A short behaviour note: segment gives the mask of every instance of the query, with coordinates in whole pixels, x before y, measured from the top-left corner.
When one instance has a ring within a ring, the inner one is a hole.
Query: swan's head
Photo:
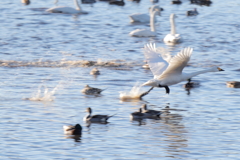
[[[158,6],[160,5],[153,5],[153,6],[149,8],[149,10],[150,14],[154,12],[154,11],[158,11],[161,12],[162,11],[160,7]],[[159,13],[159,17],[161,14],[162,13]]]
[[[178,17],[174,14],[171,14],[170,17],[172,19],[174,19]]]
[[[156,79],[152,79],[148,81],[143,84],[142,85],[142,86],[146,86],[159,87],[159,81],[155,80]]]
[[[211,70],[212,72],[225,71],[219,67],[215,66],[214,67],[213,66]]]

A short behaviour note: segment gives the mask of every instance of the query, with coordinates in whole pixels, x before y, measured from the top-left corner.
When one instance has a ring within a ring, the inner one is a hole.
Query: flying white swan
[[[191,73],[182,73],[182,71],[187,64],[190,59],[193,49],[191,48],[185,48],[179,52],[176,56],[172,57],[168,53],[164,52],[162,48],[157,48],[156,49],[155,44],[149,44],[145,45],[144,50],[144,54],[147,61],[154,76],[154,78],[150,80],[143,84],[143,86],[161,87],[163,87],[166,89],[166,93],[169,94],[170,90],[168,86],[176,84],[183,81],[186,81],[197,75],[202,74],[208,72],[212,72],[225,71],[220,68],[215,66],[209,69]]]
[[[155,10],[161,11],[161,8],[157,5],[152,5],[154,6],[150,7],[149,12],[150,15],[146,14],[137,13],[130,15],[129,16],[131,22],[136,22],[149,23],[150,21],[150,17],[151,13]]]
[[[150,37],[155,36],[157,35],[155,27],[155,16],[158,15],[160,16],[160,11],[153,11],[151,15],[150,24],[150,26],[151,30],[145,29],[137,29],[129,33],[130,36],[141,37]]]
[[[75,9],[71,7],[59,6],[53,7],[49,9],[45,10],[48,12],[53,13],[58,13],[73,14],[87,14],[87,12],[83,11],[80,6],[78,0],[74,0],[75,6],[76,4],[76,9]],[[56,0],[55,4],[56,3],[59,1],[57,0]]]
[[[176,16],[174,15],[176,14],[171,14],[170,17],[171,31],[171,33],[166,35],[164,39],[164,42],[167,43],[172,43],[174,44],[180,42],[180,34],[176,34],[176,32],[175,21],[174,21]]]

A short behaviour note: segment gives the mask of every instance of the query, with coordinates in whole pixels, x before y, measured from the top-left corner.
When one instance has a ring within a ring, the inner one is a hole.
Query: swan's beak
[[[224,70],[218,67],[219,72],[220,71],[224,71]]]

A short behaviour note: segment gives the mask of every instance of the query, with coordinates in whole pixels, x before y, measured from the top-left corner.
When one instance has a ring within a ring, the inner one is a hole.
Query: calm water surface
[[[239,80],[240,72],[240,58],[239,54],[240,38],[239,11],[240,3],[234,0],[226,1],[213,1],[211,7],[192,5],[186,0],[180,5],[171,5],[169,1],[162,1],[158,3],[164,10],[158,19],[157,28],[157,38],[137,38],[131,37],[127,34],[136,28],[149,28],[149,24],[133,24],[129,23],[128,15],[139,12],[144,14],[152,4],[147,0],[136,3],[127,0],[125,7],[111,6],[104,2],[98,2],[93,5],[80,5],[90,14],[84,15],[51,14],[45,12],[46,9],[54,6],[53,1],[41,0],[43,1],[32,0],[31,6],[22,6],[19,0],[0,1],[1,11],[0,52],[1,56],[0,61],[1,88],[0,97],[1,115],[0,119],[1,147],[0,159],[122,159],[182,159],[186,160],[195,159],[239,159],[240,153],[239,127],[240,123],[239,97],[240,93],[239,89],[227,88],[226,81]],[[142,83],[153,77],[151,72],[142,68],[144,58],[141,49],[147,42],[153,42],[160,46],[171,49],[173,55],[186,46],[193,47],[194,51],[189,65],[184,71],[191,72],[207,68],[215,65],[220,66],[226,72],[202,74],[192,79],[201,85],[188,91],[183,88],[184,82],[170,87],[171,95],[166,95],[163,88],[155,89],[141,101],[123,102],[119,99],[119,91],[129,91],[137,81]],[[131,121],[128,116],[146,102],[150,108],[161,110],[168,106],[171,115],[158,120]],[[175,13],[178,17],[176,21],[178,33],[182,35],[183,43],[171,47],[165,45],[162,41],[163,37],[170,32],[169,17],[170,13]],[[94,113],[107,114],[118,114],[110,119],[108,124],[93,124],[89,126],[82,121],[87,107],[91,107]],[[63,125],[78,123],[83,126],[83,133],[81,138],[64,136],[62,128]],[[100,96],[86,96],[79,91],[87,84],[94,87],[106,89]],[[196,7],[200,14],[195,17],[186,17],[185,12]],[[96,77],[89,74],[90,70],[97,66],[102,74]],[[60,1],[59,5],[73,6],[72,0]],[[44,101],[32,101],[28,99],[46,97]],[[87,66],[86,61],[93,61]]]

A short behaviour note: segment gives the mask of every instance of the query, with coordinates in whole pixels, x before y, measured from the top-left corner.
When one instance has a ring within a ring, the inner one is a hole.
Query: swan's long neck
[[[79,4],[78,0],[74,0],[74,2],[76,6],[76,10],[79,10],[80,12],[81,8]]]
[[[191,78],[200,74],[206,73],[209,72],[216,72],[212,70],[214,69],[211,68],[209,69],[204,70],[191,73],[185,73],[183,78],[185,78],[182,80],[187,80]]]
[[[170,18],[171,30],[171,34],[174,35],[176,34],[176,30],[175,25],[174,16],[171,16]]]
[[[155,18],[157,11],[155,11],[151,13],[150,18],[150,27],[152,32],[156,32],[155,23]]]

